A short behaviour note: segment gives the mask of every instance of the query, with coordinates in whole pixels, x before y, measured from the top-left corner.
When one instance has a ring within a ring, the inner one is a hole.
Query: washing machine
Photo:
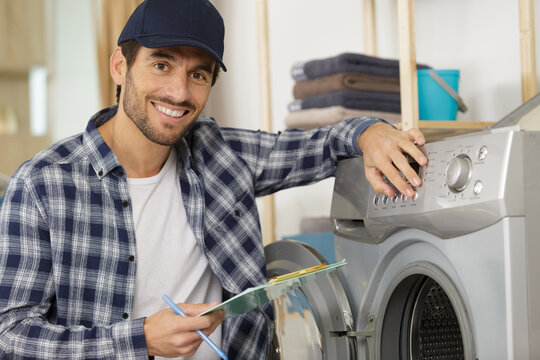
[[[426,167],[420,167],[412,161],[423,181],[412,199],[398,193],[392,197],[376,194],[365,179],[362,157],[341,161],[337,169],[331,212],[334,233],[335,261],[346,259],[349,264],[336,272],[291,292],[274,303],[276,330],[272,356],[276,359],[382,359],[464,359],[468,360],[525,359],[540,359],[540,133],[537,128],[540,123],[540,97],[536,96],[492,127],[479,132],[452,137],[429,143],[421,148],[430,161]],[[280,241],[266,246],[269,277],[326,262],[324,257],[308,245],[292,241]]]

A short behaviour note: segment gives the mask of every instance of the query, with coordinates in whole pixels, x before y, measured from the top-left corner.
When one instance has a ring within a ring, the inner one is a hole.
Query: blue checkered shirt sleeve
[[[58,221],[44,211],[44,205],[38,194],[39,191],[49,191],[53,187],[62,185],[64,178],[58,177],[56,183],[47,184],[37,181],[22,170],[11,179],[5,194],[5,200],[0,209],[0,359],[148,359],[143,330],[144,319],[138,319],[122,321],[104,321],[103,325],[95,324],[86,326],[80,325],[83,312],[89,311],[89,305],[84,299],[96,296],[87,289],[77,285],[83,282],[98,283],[108,277],[107,273],[101,273],[93,279],[91,274],[83,271],[71,273],[70,285],[61,279],[60,269],[53,265],[57,260],[52,257],[66,255],[60,250],[51,252],[51,238],[50,231],[51,223]],[[54,305],[60,292],[67,288],[70,301],[70,312],[59,315]],[[49,202],[56,202],[56,208],[68,208],[67,213],[77,212],[76,208],[69,209],[68,198],[51,198]],[[90,256],[85,257],[84,253],[73,254],[72,260],[87,263]],[[108,311],[100,314],[103,319],[121,317]],[[89,219],[79,223],[83,226],[90,226]],[[96,300],[106,303],[110,300],[104,297]],[[66,262],[67,256],[61,261]]]
[[[241,156],[247,163],[254,175],[255,192],[257,196],[263,196],[284,189],[316,182],[333,175],[338,160],[355,156],[362,154],[357,145],[358,137],[371,125],[378,122],[385,122],[384,120],[368,117],[348,119],[337,124],[307,131],[291,129],[275,134],[260,132],[255,137],[250,130],[231,129],[231,131],[223,131],[224,136],[236,154]]]

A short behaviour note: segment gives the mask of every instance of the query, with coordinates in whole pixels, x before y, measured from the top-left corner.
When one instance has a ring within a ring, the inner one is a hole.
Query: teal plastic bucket
[[[419,100],[419,120],[456,120],[458,108],[458,104],[456,100],[449,95],[429,74],[430,69],[422,69],[417,71]],[[458,93],[458,89],[460,73],[459,70],[434,70],[446,83]]]

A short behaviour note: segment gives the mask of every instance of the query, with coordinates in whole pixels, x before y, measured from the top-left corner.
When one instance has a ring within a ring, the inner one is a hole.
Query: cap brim
[[[191,46],[199,48],[205,51],[211,55],[220,65],[224,72],[228,71],[227,70],[220,56],[208,46],[204,43],[200,41],[195,39],[173,37],[168,37],[160,35],[156,36],[140,36],[135,39],[143,46],[147,48],[158,48],[176,46]]]

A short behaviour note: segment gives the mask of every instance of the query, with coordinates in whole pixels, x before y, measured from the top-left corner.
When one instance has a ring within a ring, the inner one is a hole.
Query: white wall
[[[91,4],[95,0],[51,0],[46,3],[50,6],[49,12],[52,17],[51,26],[52,38],[50,52],[50,71],[48,111],[51,138],[55,141],[84,131],[89,118],[99,110],[99,94],[97,69],[95,31],[93,24]]]
[[[460,92],[469,108],[469,113],[458,115],[458,120],[477,121],[496,121],[521,103],[518,1],[464,0],[415,0],[415,7],[417,60],[438,68],[457,68],[461,70]],[[336,55],[342,52],[363,52],[362,0],[269,0],[269,15],[273,121],[275,131],[283,129],[287,105],[292,99],[293,81],[288,73],[293,62]],[[93,33],[90,17],[90,0],[55,0],[57,4],[57,29],[56,71],[53,79],[55,91],[52,103],[53,134],[56,139],[82,131],[90,115],[98,109],[97,86]],[[258,88],[255,0],[213,0],[226,22],[225,62],[229,71],[220,75],[206,110],[223,125],[259,129]],[[277,236],[296,234],[299,230],[299,222],[302,217],[329,216],[333,178],[319,184],[282,192],[276,195]],[[398,58],[396,0],[377,0],[377,22],[378,56]],[[540,5],[536,4],[537,11],[536,18],[540,19]]]

